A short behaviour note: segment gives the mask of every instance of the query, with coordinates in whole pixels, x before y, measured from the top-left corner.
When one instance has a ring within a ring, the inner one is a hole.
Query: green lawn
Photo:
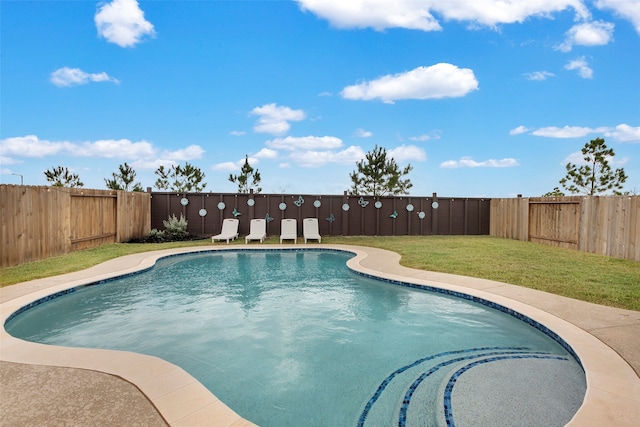
[[[323,243],[348,244],[377,247],[394,251],[402,255],[401,263],[409,267],[489,279],[541,290],[594,303],[640,311],[640,262],[624,260],[532,243],[484,236],[425,236],[341,237],[323,237]],[[112,244],[1,270],[0,285],[5,286],[24,281],[80,270],[115,257],[149,250],[212,244],[208,240],[159,244]],[[265,244],[278,243],[278,237],[270,237]],[[233,243],[244,243],[242,238]]]

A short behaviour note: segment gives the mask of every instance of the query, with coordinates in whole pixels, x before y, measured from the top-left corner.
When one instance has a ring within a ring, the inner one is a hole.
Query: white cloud
[[[277,158],[279,156],[278,155],[277,151],[267,148],[262,148],[259,152],[254,155],[254,157],[258,159],[262,158],[269,159]]]
[[[632,22],[637,32],[640,34],[640,3],[636,0],[597,0],[595,3],[596,7],[603,9],[609,9],[614,11],[618,15]]]
[[[42,158],[47,156],[54,155],[64,152],[69,153],[73,152],[73,144],[66,142],[53,142],[45,140],[40,140],[36,135],[28,135],[23,137],[14,137],[0,140],[0,155],[8,157],[14,156],[32,158]]]
[[[640,142],[640,126],[636,127],[633,127],[626,124],[621,124],[612,129],[604,132],[605,137],[611,137],[620,141],[625,142]]]
[[[517,135],[522,134],[528,132],[529,129],[524,126],[521,125],[509,131],[509,135]]]
[[[96,73],[88,73],[76,68],[63,67],[52,72],[50,76],[50,80],[55,86],[64,87],[86,84],[90,82],[106,82],[119,83],[118,79],[109,76],[106,72]]]
[[[584,19],[589,17],[589,12],[582,0],[539,0],[533,1],[511,0],[397,0],[393,1],[383,0],[297,0],[301,8],[329,21],[333,25],[339,28],[363,28],[370,27],[379,31],[389,28],[402,28],[426,31],[437,31],[443,29],[433,13],[447,21],[454,20],[469,23],[471,28],[481,25],[492,27],[502,24],[522,22],[531,17],[551,17],[553,13],[573,9],[578,17]]]
[[[238,165],[237,162],[222,162],[224,163],[219,163],[212,166],[212,169],[218,171],[224,171],[231,172],[239,170],[241,166]]]
[[[136,0],[113,0],[112,2],[102,4],[94,17],[95,24],[98,31],[98,35],[105,38],[109,42],[114,43],[122,47],[130,47],[141,42],[145,36],[153,37],[155,34],[154,26],[144,18],[144,14]]]
[[[151,157],[155,156],[155,151],[151,143],[144,141],[133,142],[127,139],[122,139],[118,140],[100,140],[93,142],[85,142],[81,144],[74,144],[74,156],[86,157],[138,159]]]
[[[593,70],[589,66],[584,56],[583,56],[571,61],[566,64],[564,68],[568,70],[578,70],[578,74],[583,78],[587,79],[593,77]]]
[[[389,157],[393,158],[396,162],[421,161],[426,161],[427,157],[425,152],[422,148],[412,145],[402,145],[402,146],[389,150],[388,153]]]
[[[344,98],[356,100],[370,100],[378,98],[387,103],[392,103],[396,100],[407,99],[438,99],[452,97],[460,97],[478,89],[478,83],[472,70],[465,68],[461,69],[454,65],[446,63],[441,63],[426,67],[419,67],[410,71],[393,75],[387,75],[372,81],[345,87],[341,93]]]
[[[190,145],[188,147],[174,151],[165,151],[162,156],[169,159],[180,162],[181,161],[186,161],[201,158],[205,151],[201,146],[195,145]]]
[[[551,126],[549,127],[545,127],[534,130],[531,134],[537,136],[549,137],[554,138],[572,138],[583,137],[589,134],[594,132],[594,129],[588,127],[570,126],[565,126],[561,128],[559,127]]]
[[[546,71],[536,71],[532,72],[524,73],[524,75],[528,80],[537,81],[543,81],[550,77],[554,77],[555,75],[556,74]]]
[[[437,140],[441,138],[439,134],[435,133],[431,133],[433,134],[425,134],[417,136],[412,136],[408,138],[409,140],[418,142],[422,142],[432,140]]]
[[[284,138],[277,138],[266,142],[266,144],[269,148],[276,149],[282,149],[291,151],[296,150],[329,150],[341,147],[343,143],[340,138],[328,136],[320,137],[315,136],[295,137],[288,136]]]
[[[368,138],[373,136],[373,133],[369,131],[368,131],[363,130],[365,129],[359,128],[354,132],[354,136],[356,137],[363,138]]]
[[[235,131],[235,130],[230,132],[230,135],[235,136],[242,136],[246,134],[246,132],[242,131]]]
[[[37,158],[59,155],[77,157],[111,159],[121,159],[129,162],[135,167],[147,169],[154,169],[161,165],[171,165],[181,161],[187,161],[193,159],[200,158],[204,152],[202,148],[196,145],[173,151],[164,151],[159,157],[158,150],[150,142],[143,140],[134,142],[127,139],[113,139],[90,142],[75,143],[67,141],[53,141],[41,140],[34,134],[21,137],[16,137],[0,140],[0,156],[12,159],[16,157]]]
[[[487,160],[479,162],[474,160],[470,157],[463,157],[459,160],[452,160],[446,161],[440,164],[440,168],[460,168],[464,167],[473,168],[479,167],[492,168],[498,168],[511,167],[520,166],[516,159],[510,158],[506,158],[498,160],[492,159]]]
[[[260,116],[253,130],[258,133],[267,133],[275,135],[281,135],[286,133],[290,128],[290,121],[301,121],[305,119],[306,115],[303,110],[294,110],[288,107],[278,106],[274,103],[257,107],[252,110],[250,114]]]
[[[613,38],[614,24],[601,21],[595,21],[574,25],[566,34],[565,41],[556,48],[559,50],[565,52],[571,51],[574,45],[591,46],[607,45]]]
[[[296,151],[292,152],[289,158],[300,166],[307,167],[319,167],[328,163],[349,164],[353,164],[365,157],[365,152],[359,147],[355,146],[351,146],[346,149],[338,152],[328,150],[326,151],[311,150],[303,151]]]

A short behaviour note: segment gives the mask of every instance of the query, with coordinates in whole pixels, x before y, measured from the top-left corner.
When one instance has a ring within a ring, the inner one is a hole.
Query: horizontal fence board
[[[239,218],[239,232],[240,236],[248,234],[251,218],[267,218],[267,235],[276,236],[280,235],[280,221],[285,218],[297,219],[298,225],[298,234],[302,236],[302,220],[309,217],[318,218],[320,234],[325,236],[338,235],[380,235],[485,234],[489,234],[490,209],[490,199],[449,198],[404,196],[394,197],[377,197],[353,195],[315,195],[207,193],[181,193],[153,192],[151,199],[151,227],[160,230],[165,228],[163,222],[173,215],[177,217],[183,215],[188,222],[188,233],[207,236],[220,233],[223,218]],[[432,205],[434,201],[440,201],[437,209]],[[253,205],[248,204],[249,200],[253,200]]]
[[[566,196],[568,197],[539,198],[491,199],[490,235],[500,237],[541,243],[614,257],[640,261],[640,196]]]
[[[5,267],[14,266],[108,243],[128,241],[133,238],[147,236],[150,230],[150,194],[146,193],[76,188],[0,185],[0,216],[1,220],[0,249],[0,266]]]

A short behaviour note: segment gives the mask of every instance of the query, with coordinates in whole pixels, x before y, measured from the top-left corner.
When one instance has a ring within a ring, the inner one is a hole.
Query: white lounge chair
[[[304,218],[303,221],[303,229],[304,243],[306,244],[308,239],[314,240],[318,240],[318,243],[321,243],[321,236],[319,232],[318,218]]]
[[[297,221],[294,219],[282,219],[281,224],[281,228],[280,243],[282,244],[283,240],[294,240],[294,243],[297,243]]]
[[[234,218],[229,218],[223,220],[222,228],[220,234],[212,236],[212,244],[217,240],[226,240],[227,244],[228,244],[230,240],[233,240],[237,238],[239,234],[238,233],[239,220]]]
[[[249,234],[245,238],[245,244],[252,240],[259,240],[261,244],[266,237],[266,219],[252,219],[250,223],[250,230]]]

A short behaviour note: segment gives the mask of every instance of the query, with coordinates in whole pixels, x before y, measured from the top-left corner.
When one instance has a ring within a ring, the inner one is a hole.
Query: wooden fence
[[[138,237],[147,236],[150,230],[150,194],[146,193],[74,188],[0,185],[0,267],[13,266],[107,243],[122,242]]]
[[[281,219],[293,218],[298,220],[298,234],[302,236],[302,219],[309,217],[319,218],[319,233],[326,236],[340,235],[489,235],[490,200],[484,199],[438,197],[436,193],[429,197],[382,197],[339,195],[231,194],[197,193],[169,193],[153,192],[151,203],[151,227],[164,230],[163,221],[173,214],[178,217],[182,214],[187,219],[189,233],[204,236],[214,235],[220,232],[223,219],[236,217],[240,220],[239,231],[241,236],[249,233],[250,220],[254,218],[267,218],[267,235],[279,236]]]
[[[569,196],[571,197],[496,199],[491,199],[491,209],[490,234],[493,236],[540,243],[620,258],[640,261],[640,196]]]

